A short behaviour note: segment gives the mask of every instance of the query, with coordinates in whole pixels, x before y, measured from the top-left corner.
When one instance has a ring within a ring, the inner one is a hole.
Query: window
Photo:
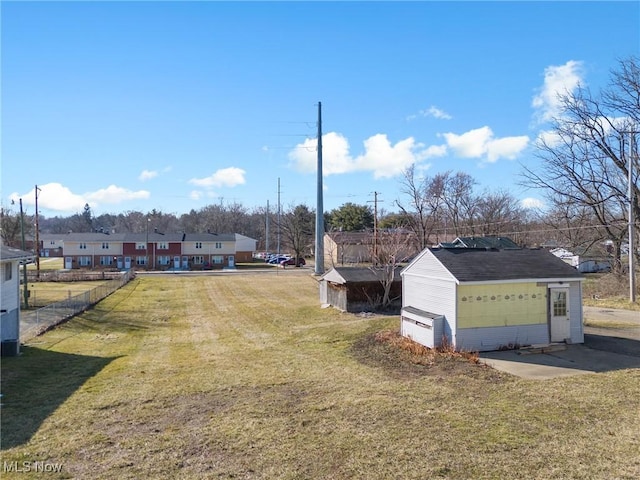
[[[108,266],[113,264],[113,257],[111,256],[101,256],[100,259],[100,265],[103,266]]]
[[[142,264],[142,266],[146,265],[146,257],[144,256],[137,256],[136,259],[136,265],[141,266]]]
[[[78,262],[80,266],[91,266],[91,257],[89,256],[79,256],[78,258]]]
[[[108,242],[104,242],[103,241],[101,249],[102,248],[103,249],[109,249],[109,244]]]
[[[157,248],[160,250],[167,250],[168,248],[168,243],[166,242],[158,242],[157,244]]]
[[[553,315],[558,317],[567,316],[567,303],[566,305],[567,298],[567,294],[563,291],[559,291],[554,294],[553,299]]]
[[[169,256],[160,255],[162,256],[158,256],[158,264],[162,266],[168,266],[170,263],[171,257]]]
[[[201,249],[202,247],[202,242],[195,242],[195,248],[197,249]]]
[[[87,249],[87,247],[86,243],[80,243],[79,245],[79,249]]]
[[[222,243],[220,242],[215,242],[215,248],[217,249],[221,249],[222,247]]]
[[[135,248],[137,250],[146,250],[146,243],[141,242],[137,242]]]
[[[193,264],[198,265],[200,265],[204,263],[204,257],[202,256],[193,256],[192,259]]]
[[[3,279],[4,281],[8,281],[12,279],[13,264],[9,263],[5,263],[3,269]],[[26,268],[26,264],[25,267],[23,268]]]
[[[212,257],[212,260],[214,264],[223,264],[224,260],[224,257],[220,255],[217,255]]]

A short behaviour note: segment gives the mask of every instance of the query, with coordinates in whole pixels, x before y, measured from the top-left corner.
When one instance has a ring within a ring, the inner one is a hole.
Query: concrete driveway
[[[622,310],[604,309],[596,307],[584,307],[585,321],[593,320],[595,325],[611,323],[612,327],[595,327],[585,326],[585,343],[580,345],[553,345],[548,347],[491,352],[480,353],[480,361],[494,368],[526,379],[548,379],[583,374],[603,372],[632,368],[640,368],[640,312]]]

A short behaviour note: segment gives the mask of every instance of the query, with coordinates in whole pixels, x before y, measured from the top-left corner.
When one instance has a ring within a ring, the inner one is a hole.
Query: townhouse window
[[[217,249],[221,249],[222,247],[222,243],[220,242],[215,242],[215,248]]]
[[[202,242],[195,242],[195,248],[197,249],[201,249],[202,247]]]
[[[171,257],[169,256],[162,255],[158,256],[158,264],[162,266],[168,266],[170,263]]]
[[[113,257],[111,256],[101,256],[100,259],[100,265],[103,266],[109,266],[113,264]]]
[[[142,242],[137,242],[135,248],[137,250],[146,250],[146,243]]]
[[[193,256],[192,259],[193,264],[198,265],[200,265],[204,263],[204,257],[202,256]]]
[[[146,264],[146,257],[144,256],[137,256],[136,259],[136,265],[141,266],[147,265]]]
[[[212,257],[212,260],[214,264],[223,264],[224,260],[224,256],[218,255]]]
[[[87,249],[87,247],[86,243],[80,243],[79,245],[79,249]]]
[[[80,266],[90,266],[91,264],[91,257],[89,256],[79,256],[78,258],[78,262]]]
[[[101,249],[102,248],[103,249],[109,249],[109,244],[108,242],[104,242],[103,241]]]
[[[157,248],[160,250],[164,250],[168,249],[168,243],[166,242],[158,242],[157,244]]]

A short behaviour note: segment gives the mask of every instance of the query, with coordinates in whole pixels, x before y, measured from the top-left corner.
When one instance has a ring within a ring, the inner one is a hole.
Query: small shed
[[[34,255],[28,252],[2,245],[0,249],[1,301],[0,329],[1,351],[1,356],[16,356],[19,352],[20,314],[20,287],[19,268],[20,264],[26,264],[33,261]]]
[[[330,305],[342,311],[355,313],[374,310],[378,308],[384,293],[383,280],[383,273],[381,269],[362,267],[334,267],[320,278],[320,304],[325,305]],[[402,279],[400,275],[401,267],[395,267],[394,278],[390,292],[390,298],[394,299],[389,309],[399,312],[401,307]]]
[[[583,343],[582,274],[559,258],[543,249],[509,249],[436,248],[423,250],[402,272],[402,297],[401,326],[402,334],[430,348],[440,346],[445,341],[458,350],[487,351],[533,345],[544,345],[557,342]]]

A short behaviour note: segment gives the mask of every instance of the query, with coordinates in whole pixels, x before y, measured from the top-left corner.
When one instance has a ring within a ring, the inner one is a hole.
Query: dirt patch
[[[351,353],[356,359],[364,364],[384,369],[391,375],[397,378],[413,378],[427,375],[437,377],[462,375],[476,378],[485,377],[495,379],[502,378],[501,374],[483,364],[479,363],[477,354],[459,352],[446,348],[441,350],[428,348],[401,336],[399,332],[394,330],[385,330],[379,332],[369,333],[356,340],[351,347]]]

